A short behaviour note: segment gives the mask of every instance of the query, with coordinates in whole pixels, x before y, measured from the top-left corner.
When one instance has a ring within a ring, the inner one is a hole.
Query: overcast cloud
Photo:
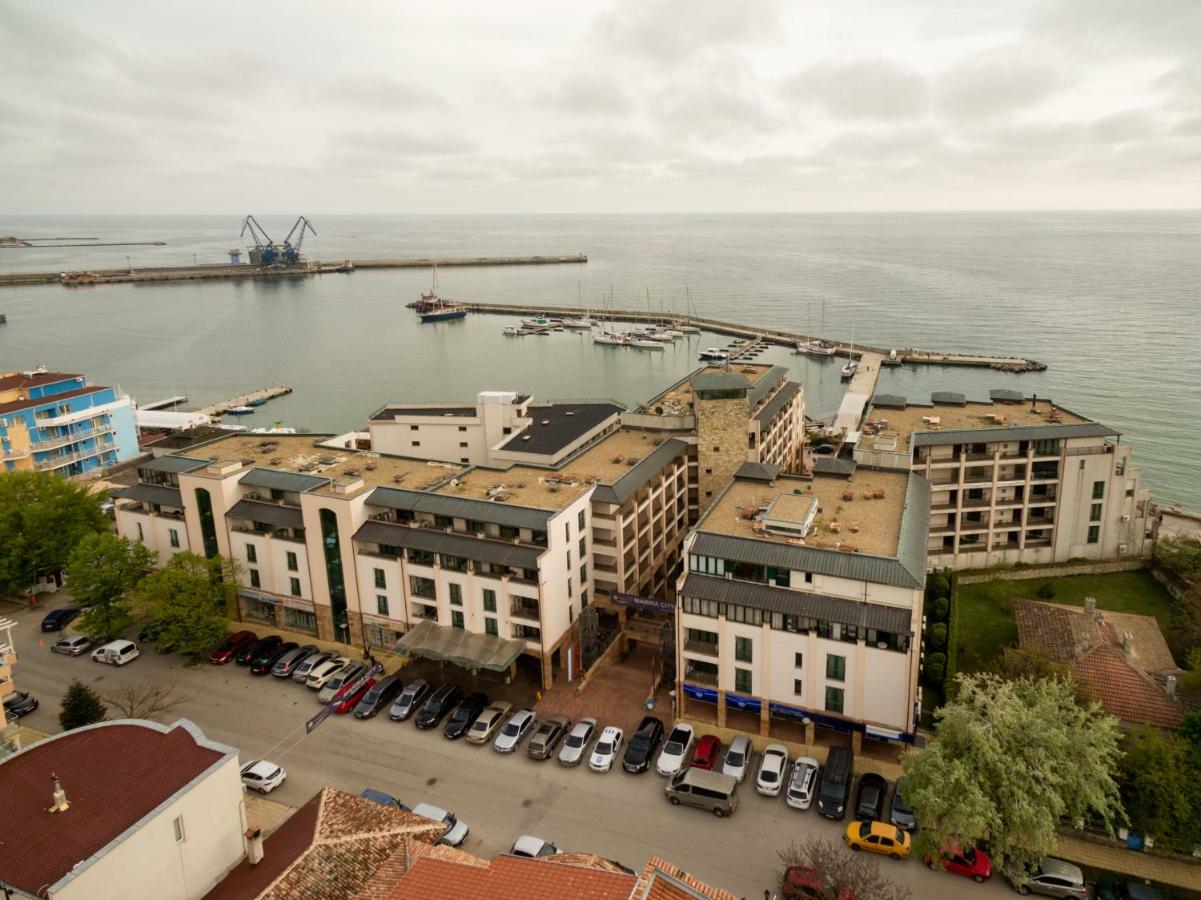
[[[832,5],[765,0],[611,0],[594,4],[522,3],[147,3],[8,0],[0,10],[0,207],[10,213],[212,212],[349,213],[583,212],[1048,208],[1196,208],[1201,205],[1201,0],[1000,0],[978,5],[952,0],[846,0]]]

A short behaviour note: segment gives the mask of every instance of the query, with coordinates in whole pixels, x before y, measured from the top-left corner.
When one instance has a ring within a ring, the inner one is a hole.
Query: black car
[[[877,773],[868,772],[862,776],[859,783],[855,809],[855,818],[866,821],[883,819],[884,804],[887,791],[887,781]]]
[[[636,774],[646,771],[664,735],[664,723],[655,716],[648,716],[643,718],[634,734],[630,739],[623,757],[622,766],[625,771]]]
[[[160,630],[157,624],[151,622],[143,626],[138,633],[138,641],[144,644],[154,644],[158,653],[163,654],[167,654],[174,651],[174,645],[161,641],[159,636]]]
[[[459,703],[462,697],[462,691],[456,685],[445,683],[430,695],[417,714],[414,720],[416,727],[420,729],[429,729],[434,727]]]
[[[1094,887],[1096,900],[1161,900],[1162,895],[1156,888],[1136,882],[1100,882]]]
[[[274,645],[255,656],[252,660],[250,670],[252,675],[267,675],[278,660],[299,647],[298,642],[287,642]]]
[[[237,665],[248,666],[259,656],[273,647],[283,643],[283,638],[277,635],[271,635],[259,639],[249,644],[240,651],[235,658]]]
[[[444,737],[453,740],[463,736],[474,722],[488,705],[489,699],[485,694],[477,692],[470,695],[455,708],[444,728]]]
[[[63,630],[66,626],[81,614],[82,610],[74,607],[53,610],[42,619],[41,628],[42,632],[54,632]]]
[[[39,707],[39,701],[28,692],[17,692],[4,701],[4,709],[7,716],[13,719],[17,719],[34,711]]]
[[[407,685],[390,708],[389,715],[393,721],[405,721],[414,715],[431,691],[429,683],[423,679],[416,679]]]
[[[378,681],[368,691],[354,708],[353,713],[356,718],[363,719],[373,717],[384,708],[401,692],[403,685],[399,675],[394,674],[385,677]]]

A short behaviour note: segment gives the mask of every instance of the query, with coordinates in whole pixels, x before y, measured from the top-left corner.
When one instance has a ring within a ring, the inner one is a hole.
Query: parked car
[[[278,635],[269,635],[248,644],[236,653],[235,660],[236,664],[243,666],[249,666],[258,656],[276,645],[283,643],[283,638]]]
[[[914,813],[903,796],[905,791],[906,779],[903,775],[897,782],[894,789],[890,810],[889,821],[894,825],[910,832],[916,830],[916,821]]]
[[[212,651],[209,660],[213,665],[221,665],[229,663],[240,652],[250,644],[259,639],[255,632],[243,630],[230,634]]]
[[[138,633],[137,640],[144,645],[149,643],[154,645],[158,653],[163,654],[167,654],[173,652],[175,648],[174,644],[163,641],[160,636],[160,627],[158,623],[152,622],[148,622],[142,626]]]
[[[809,809],[812,803],[817,784],[819,769],[819,765],[816,760],[810,757],[798,757],[794,762],[785,797],[786,802],[789,806],[803,810]]]
[[[411,809],[391,795],[384,792],[373,789],[367,788],[360,793],[360,797],[373,801],[382,805],[397,809],[403,812],[411,812]]]
[[[121,666],[137,658],[141,653],[134,642],[126,640],[116,640],[95,649],[90,656],[95,661]]]
[[[276,677],[281,678],[291,677],[294,673],[296,668],[307,658],[317,652],[319,648],[313,644],[306,644],[295,648],[280,656],[273,665],[271,669],[271,674]]]
[[[453,740],[465,735],[473,722],[487,707],[489,701],[486,695],[479,692],[475,692],[463,699],[453,710],[443,729],[444,737]]]
[[[502,753],[514,752],[519,746],[522,740],[535,724],[535,717],[532,711],[527,709],[522,709],[512,714],[501,729],[492,745],[495,751]]]
[[[54,632],[61,631],[76,618],[81,614],[82,610],[76,607],[68,607],[50,611],[41,621],[41,632]]]
[[[421,704],[430,693],[431,687],[425,679],[415,679],[406,686],[390,708],[389,717],[394,721],[405,721],[417,712]]]
[[[298,648],[297,642],[286,642],[277,645],[255,657],[252,661],[250,671],[252,675],[268,675],[276,663],[285,656]]]
[[[279,786],[286,778],[286,773],[282,767],[266,760],[253,760],[242,766],[240,770],[242,783],[249,788],[265,795]]]
[[[731,815],[737,807],[739,784],[733,776],[686,765],[670,778],[664,791],[671,805],[688,805],[710,811],[719,818]]]
[[[867,772],[862,775],[859,782],[855,811],[855,817],[864,821],[878,819],[883,819],[884,804],[887,792],[887,781],[877,773]]]
[[[695,734],[692,725],[681,723],[675,726],[669,734],[657,761],[656,770],[659,775],[670,776],[674,774],[683,767],[693,744]]]
[[[850,750],[844,747],[832,747],[829,751],[820,775],[817,803],[818,812],[828,818],[839,820],[843,818],[848,801],[853,769],[853,755]]]
[[[352,711],[376,683],[376,678],[368,677],[360,681],[354,682],[344,688],[334,700],[335,705],[333,710],[334,714],[343,715]]]
[[[941,853],[937,859],[926,857],[927,865],[933,870],[942,869],[953,874],[971,878],[979,884],[990,878],[992,872],[991,861],[988,855],[982,850],[970,848],[961,853],[947,852]]]
[[[31,693],[23,691],[19,691],[14,693],[3,702],[4,709],[8,718],[17,719],[34,711],[38,708],[39,702]]]
[[[711,770],[715,768],[720,755],[721,746],[719,737],[708,734],[702,736],[695,745],[690,760],[690,765],[693,767]]]
[[[721,773],[735,777],[740,784],[749,770],[753,752],[753,745],[746,735],[738,735],[731,741],[724,758]]]
[[[307,679],[313,669],[325,662],[336,657],[337,653],[333,651],[318,651],[311,654],[299,663],[292,674],[292,679],[307,684]]]
[[[795,865],[789,867],[785,872],[779,895],[790,900],[818,900],[829,896],[829,892],[839,884],[830,885],[821,873],[810,867]],[[836,895],[836,900],[856,900],[855,894],[847,886],[842,886]]]
[[[1057,898],[1086,898],[1088,894],[1082,871],[1077,865],[1051,857],[1045,857],[1029,869],[1005,868],[1005,875],[1020,895],[1035,894]]]
[[[594,718],[583,718],[576,722],[564,742],[557,759],[562,766],[577,766],[587,754],[588,748],[596,732],[597,722]]]
[[[542,858],[556,855],[561,852],[553,843],[531,835],[522,835],[514,844],[510,852],[514,855],[529,858]]]
[[[552,715],[539,722],[533,732],[527,745],[527,754],[531,759],[544,760],[551,756],[560,742],[566,734],[570,726],[570,722],[566,716],[560,715]]]
[[[491,704],[478,716],[469,729],[466,738],[469,743],[482,744],[492,739],[494,732],[502,725],[512,708],[512,704],[507,701],[496,701]]]
[[[317,696],[318,702],[325,704],[341,699],[340,695],[343,690],[351,688],[367,676],[367,666],[359,662],[349,661],[337,671],[332,674],[319,691]]]
[[[80,655],[92,647],[92,643],[91,639],[84,635],[75,635],[61,638],[51,648],[53,652],[74,656]]]
[[[429,729],[435,727],[445,716],[449,714],[462,699],[462,691],[458,686],[451,683],[444,683],[435,690],[427,699],[415,716],[414,721],[415,726],[420,729]]]
[[[664,723],[655,716],[647,716],[642,719],[628,744],[623,757],[622,766],[625,771],[636,774],[647,771],[655,752],[662,740],[664,731]]]
[[[1162,900],[1162,894],[1152,886],[1136,882],[1100,882],[1095,885],[1094,892],[1095,900]]]
[[[844,830],[844,842],[854,851],[865,850],[886,855],[896,860],[909,856],[911,849],[909,834],[893,825],[878,821],[852,821]]]
[[[440,843],[444,843],[454,847],[460,846],[468,834],[469,826],[461,821],[452,813],[446,810],[427,803],[419,803],[411,810],[414,814],[443,823],[445,829],[439,840]]]
[[[756,780],[756,790],[761,794],[769,796],[778,796],[782,788],[784,779],[788,764],[788,750],[783,744],[774,743],[768,745],[763,752]]]
[[[382,709],[388,706],[403,688],[403,683],[398,673],[384,677],[377,681],[358,703],[353,711],[355,717],[361,719],[374,717]]]
[[[305,680],[306,687],[316,690],[320,690],[339,672],[351,663],[347,657],[339,656],[333,656],[313,666]]]
[[[589,768],[597,772],[608,772],[621,751],[624,739],[623,730],[615,726],[608,726],[601,733],[589,758]]]

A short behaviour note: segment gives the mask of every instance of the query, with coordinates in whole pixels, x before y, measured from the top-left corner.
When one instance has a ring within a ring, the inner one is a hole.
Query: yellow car
[[[864,822],[856,821],[849,824],[844,833],[844,841],[853,851],[866,850],[887,855],[895,860],[910,856],[911,849],[910,836],[903,830],[887,823],[873,820]]]

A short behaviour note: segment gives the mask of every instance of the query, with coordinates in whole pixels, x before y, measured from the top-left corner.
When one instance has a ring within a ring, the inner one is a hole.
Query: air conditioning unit
[[[1129,522],[1131,518],[1129,514],[1123,514],[1121,517],[1121,521],[1124,523]]]
[[[1128,544],[1119,544],[1117,547],[1117,555],[1125,555],[1128,551]]]

